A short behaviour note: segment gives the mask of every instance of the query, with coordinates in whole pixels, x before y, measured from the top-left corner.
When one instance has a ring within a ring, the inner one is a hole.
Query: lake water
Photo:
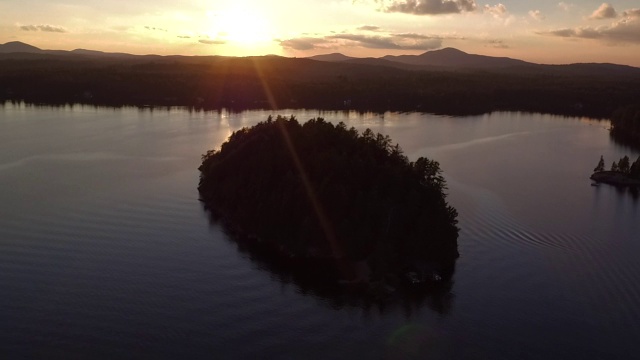
[[[336,303],[303,288],[268,269],[228,238],[218,224],[210,224],[197,198],[198,167],[201,154],[220,145],[233,131],[266,119],[270,112],[190,112],[184,109],[160,109],[29,106],[6,104],[0,107],[0,357],[10,359],[30,357],[46,358],[369,359],[627,359],[640,357],[640,204],[636,197],[607,186],[591,187],[588,177],[602,154],[608,165],[626,154],[635,160],[639,152],[618,146],[609,139],[608,122],[537,114],[503,113],[458,118],[416,113],[361,114],[352,112],[279,111],[303,120],[319,116],[331,121],[390,135],[413,161],[421,155],[438,160],[448,183],[449,202],[460,212],[459,257],[450,291],[438,297],[381,308]]]

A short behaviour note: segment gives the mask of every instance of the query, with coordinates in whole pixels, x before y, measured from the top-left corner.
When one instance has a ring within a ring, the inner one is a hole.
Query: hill
[[[382,59],[414,65],[450,67],[477,68],[502,68],[514,66],[530,65],[530,63],[520,60],[513,59],[505,57],[494,57],[481,55],[469,54],[460,50],[452,48],[446,48],[438,50],[429,51],[419,55],[384,56]]]
[[[38,48],[19,41],[15,41],[13,42],[9,42],[4,44],[0,44],[0,53],[41,53],[44,51]]]
[[[307,57],[308,59],[320,61],[335,62],[344,61],[352,59],[356,59],[355,58],[347,56],[343,54],[339,53],[333,53],[329,54],[317,55],[315,56]]]

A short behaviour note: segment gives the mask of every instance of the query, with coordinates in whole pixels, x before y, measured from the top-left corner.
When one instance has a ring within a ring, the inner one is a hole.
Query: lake
[[[605,185],[593,187],[588,177],[602,154],[608,166],[625,154],[636,160],[640,153],[611,142],[607,121],[523,113],[498,113],[466,117],[449,117],[418,113],[375,113],[301,111],[197,112],[179,108],[100,108],[88,106],[48,107],[6,103],[0,107],[0,358],[54,358],[377,359],[611,359],[640,358],[640,205],[637,196]],[[379,307],[336,302],[300,286],[274,271],[237,244],[204,212],[196,191],[201,154],[220,145],[234,130],[265,120],[269,114],[294,115],[301,121],[316,117],[389,135],[412,161],[422,155],[439,161],[448,184],[449,202],[459,211],[459,253],[451,288],[446,294]]]

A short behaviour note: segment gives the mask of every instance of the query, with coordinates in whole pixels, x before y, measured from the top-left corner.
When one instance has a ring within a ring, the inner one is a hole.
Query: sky
[[[79,48],[112,52],[125,52],[134,54],[247,56],[272,54],[293,57],[301,57],[338,52],[355,57],[378,57],[386,55],[415,54],[447,47],[453,47],[469,53],[516,58],[537,63],[558,64],[581,62],[608,62],[640,67],[640,0],[622,0],[606,3],[588,0],[560,2],[556,0],[487,2],[475,0],[180,0],[0,0],[0,42],[21,41],[44,49],[71,50]]]

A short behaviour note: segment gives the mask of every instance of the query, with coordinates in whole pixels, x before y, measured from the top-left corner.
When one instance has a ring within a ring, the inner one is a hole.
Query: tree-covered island
[[[443,268],[451,268],[457,257],[457,211],[445,201],[445,184],[438,162],[422,157],[411,163],[397,144],[393,145],[389,137],[374,133],[368,129],[360,134],[355,128],[348,129],[344,123],[334,125],[319,118],[300,124],[296,119],[277,116],[250,128],[244,128],[233,133],[220,149],[207,152],[201,159],[199,192],[206,209],[245,239],[272,249],[281,257],[316,264],[322,262],[322,269],[331,268],[321,275],[335,280],[374,281],[390,276],[406,276],[409,268],[419,277],[429,276],[439,278]],[[324,271],[305,267],[309,271]]]

